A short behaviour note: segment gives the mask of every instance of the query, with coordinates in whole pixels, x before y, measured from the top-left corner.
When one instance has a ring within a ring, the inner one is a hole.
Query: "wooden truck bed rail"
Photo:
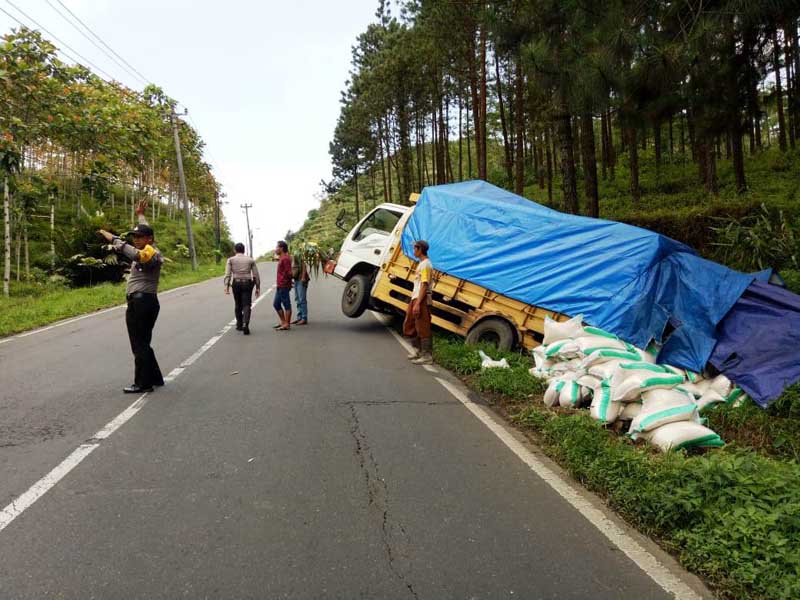
[[[505,318],[515,328],[518,344],[530,349],[542,343],[545,316],[561,321],[569,318],[564,315],[512,299],[465,280],[454,277],[439,271],[434,271],[432,290],[433,294],[432,321],[434,325],[465,337],[475,323],[487,317],[495,316]],[[399,232],[393,237],[388,259],[384,262],[378,275],[372,293],[373,299],[396,308],[401,311],[405,311],[410,300],[416,263],[403,254],[401,246]]]

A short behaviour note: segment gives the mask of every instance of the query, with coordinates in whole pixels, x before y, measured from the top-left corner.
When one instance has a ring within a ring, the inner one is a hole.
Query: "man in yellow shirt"
[[[432,302],[432,283],[433,269],[431,261],[428,257],[429,245],[425,240],[418,240],[413,245],[415,258],[419,261],[416,269],[411,301],[408,306],[403,328],[404,335],[411,338],[415,350],[408,357],[415,364],[424,365],[433,363],[432,350],[432,334],[430,309]]]

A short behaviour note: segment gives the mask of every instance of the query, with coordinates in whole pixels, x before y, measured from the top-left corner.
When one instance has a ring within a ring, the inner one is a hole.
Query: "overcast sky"
[[[350,69],[350,49],[359,33],[373,20],[378,0],[226,0],[60,0],[132,66],[188,108],[191,120],[207,144],[206,157],[227,195],[224,211],[235,241],[245,241],[244,216],[240,204],[252,203],[251,218],[256,254],[266,252],[290,229],[298,230],[308,211],[319,204],[314,198],[320,179],[330,177],[328,146],[339,111],[339,98]],[[143,84],[103,54],[57,13],[53,6],[70,15],[54,0],[9,0],[82,56],[129,86],[141,91]],[[0,30],[4,33],[19,25],[0,11]],[[28,22],[7,0],[0,0],[0,7]],[[64,45],[43,31],[58,47]]]

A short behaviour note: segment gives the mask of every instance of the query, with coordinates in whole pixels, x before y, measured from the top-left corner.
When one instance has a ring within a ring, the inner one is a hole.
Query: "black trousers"
[[[232,283],[232,289],[235,305],[235,314],[237,326],[249,325],[251,316],[252,294],[255,283],[251,280],[234,280]]]
[[[134,383],[141,387],[148,387],[165,384],[153,350],[151,346],[152,334],[159,312],[160,306],[156,295],[138,292],[129,295],[126,316],[126,323],[130,342],[135,361],[135,372]]]

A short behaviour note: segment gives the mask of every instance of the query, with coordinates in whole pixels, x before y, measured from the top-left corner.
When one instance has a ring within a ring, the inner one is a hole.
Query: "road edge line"
[[[518,440],[508,429],[506,424],[499,422],[486,408],[470,399],[467,392],[460,389],[452,383],[440,377],[433,377],[439,384],[461,403],[498,438],[501,442],[594,527],[664,591],[681,600],[702,600],[704,596],[695,591],[687,582],[675,574],[652,553],[645,548],[602,510],[581,494],[591,494],[582,488],[579,492],[571,482],[546,465]],[[371,311],[374,318],[383,325],[401,346],[408,351],[412,350],[412,345],[386,323],[382,317]]]

